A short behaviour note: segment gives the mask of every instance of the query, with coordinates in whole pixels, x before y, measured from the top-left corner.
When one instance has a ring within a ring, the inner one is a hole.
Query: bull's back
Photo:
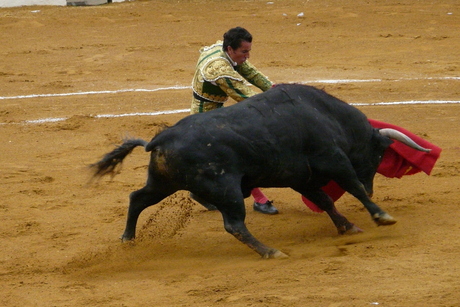
[[[235,150],[255,151],[259,148],[268,150],[282,147],[300,151],[298,147],[307,142],[311,146],[318,142],[322,142],[338,136],[347,137],[351,135],[356,138],[359,134],[370,127],[364,114],[359,110],[323,91],[311,86],[296,84],[280,84],[266,92],[256,95],[234,105],[207,112],[187,116],[172,127],[161,133],[147,146],[147,151],[158,145],[180,148],[184,147],[193,150],[197,147],[220,143],[221,147],[231,147]],[[363,133],[368,134],[368,130]]]
[[[321,90],[311,86],[296,84],[281,84],[263,93],[254,96],[232,106],[218,110],[213,114],[209,114],[209,117],[220,117],[220,122],[226,122],[242,133],[254,136],[254,139],[265,139],[272,142],[275,137],[277,144],[289,147],[291,145],[295,146],[299,142],[316,142],[330,138],[340,136],[347,137],[352,134],[354,138],[362,133],[365,139],[369,133],[370,126],[365,115],[361,111],[337,98]]]
[[[294,170],[305,166],[308,154],[318,152],[331,145],[348,146],[348,138],[351,133],[355,138],[360,132],[349,133],[352,129],[360,130],[360,123],[367,122],[366,117],[360,111],[340,100],[320,90],[310,86],[293,84],[283,84],[231,106],[207,112],[188,116],[153,138],[147,147],[149,151],[154,150],[174,168],[187,168],[191,165],[206,168],[206,164],[230,166],[245,172],[260,166],[259,172],[265,169],[284,171],[288,169]]]

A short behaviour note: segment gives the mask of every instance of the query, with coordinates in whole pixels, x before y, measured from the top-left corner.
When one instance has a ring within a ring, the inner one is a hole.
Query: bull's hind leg
[[[154,189],[147,185],[147,186],[130,194],[130,203],[129,205],[126,226],[125,230],[121,238],[123,242],[131,240],[135,238],[136,227],[139,216],[142,211],[148,207],[158,203],[159,202],[170,195],[175,192],[166,193],[163,191],[160,192],[158,189]]]

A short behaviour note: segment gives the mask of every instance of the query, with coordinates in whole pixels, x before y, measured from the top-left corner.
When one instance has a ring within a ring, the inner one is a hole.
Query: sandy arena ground
[[[0,159],[1,163],[0,244],[0,306],[455,306],[460,304],[459,172],[460,168],[460,57],[460,4],[458,0],[430,1],[359,0],[255,1],[160,0],[128,2],[94,7],[28,7],[0,9]],[[98,160],[126,135],[150,139],[160,123],[173,124],[188,114],[152,115],[156,112],[188,109],[191,95],[189,87],[200,46],[212,44],[229,28],[239,25],[248,28],[254,36],[251,61],[275,82],[301,82],[318,86],[350,103],[426,101],[449,101],[458,103],[371,105],[356,106],[371,118],[399,125],[443,148],[443,152],[430,177],[423,173],[395,180],[376,175],[374,199],[399,222],[393,226],[376,227],[360,203],[347,194],[336,203],[340,211],[366,232],[352,236],[339,236],[327,215],[310,212],[296,193],[287,189],[263,189],[282,213],[274,217],[253,212],[250,198],[246,199],[247,224],[252,233],[263,242],[290,255],[287,260],[264,260],[224,231],[220,213],[207,211],[187,198],[187,192],[180,192],[142,213],[138,227],[138,238],[134,244],[121,244],[119,238],[124,228],[129,193],[144,185],[149,155],[137,148],[126,160],[120,175],[89,185],[87,165]]]

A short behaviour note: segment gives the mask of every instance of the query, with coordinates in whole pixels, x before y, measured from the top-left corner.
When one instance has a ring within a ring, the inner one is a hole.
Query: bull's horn
[[[413,141],[413,140],[403,133],[394,129],[388,128],[384,128],[379,130],[380,134],[382,135],[399,141],[410,147],[420,151],[426,152],[430,152],[431,150],[432,149],[427,149],[422,147]]]

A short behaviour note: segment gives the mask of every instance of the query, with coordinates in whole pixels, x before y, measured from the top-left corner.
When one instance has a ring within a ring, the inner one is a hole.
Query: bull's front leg
[[[231,234],[237,239],[258,253],[261,257],[265,259],[274,258],[287,258],[288,256],[282,252],[276,249],[268,247],[256,239],[249,231],[246,226],[244,222],[244,212],[242,216],[234,213],[234,212],[231,213],[223,212],[221,210],[224,221],[225,230]]]
[[[383,210],[376,204],[373,202],[367,194],[363,186],[360,186],[360,188],[354,189],[350,189],[349,192],[359,200],[360,200],[365,207],[367,209],[373,220],[378,226],[392,225],[398,222],[392,216]]]
[[[302,192],[302,195],[317,205],[320,209],[325,211],[329,216],[336,227],[339,234],[350,234],[359,233],[363,231],[352,223],[344,216],[337,210],[332,199],[321,189],[316,190],[306,190]]]
[[[351,178],[348,180],[343,180],[339,185],[345,190],[351,194],[359,200],[365,207],[371,216],[374,221],[378,226],[391,225],[395,224],[396,220],[390,215],[383,210],[376,204],[371,200],[363,184],[357,179],[352,180]]]
[[[326,210],[326,212],[329,216],[333,222],[337,229],[339,234],[353,234],[363,232],[363,230],[356,226],[352,223],[348,221],[346,217],[341,214],[336,208],[333,204],[331,209]]]

